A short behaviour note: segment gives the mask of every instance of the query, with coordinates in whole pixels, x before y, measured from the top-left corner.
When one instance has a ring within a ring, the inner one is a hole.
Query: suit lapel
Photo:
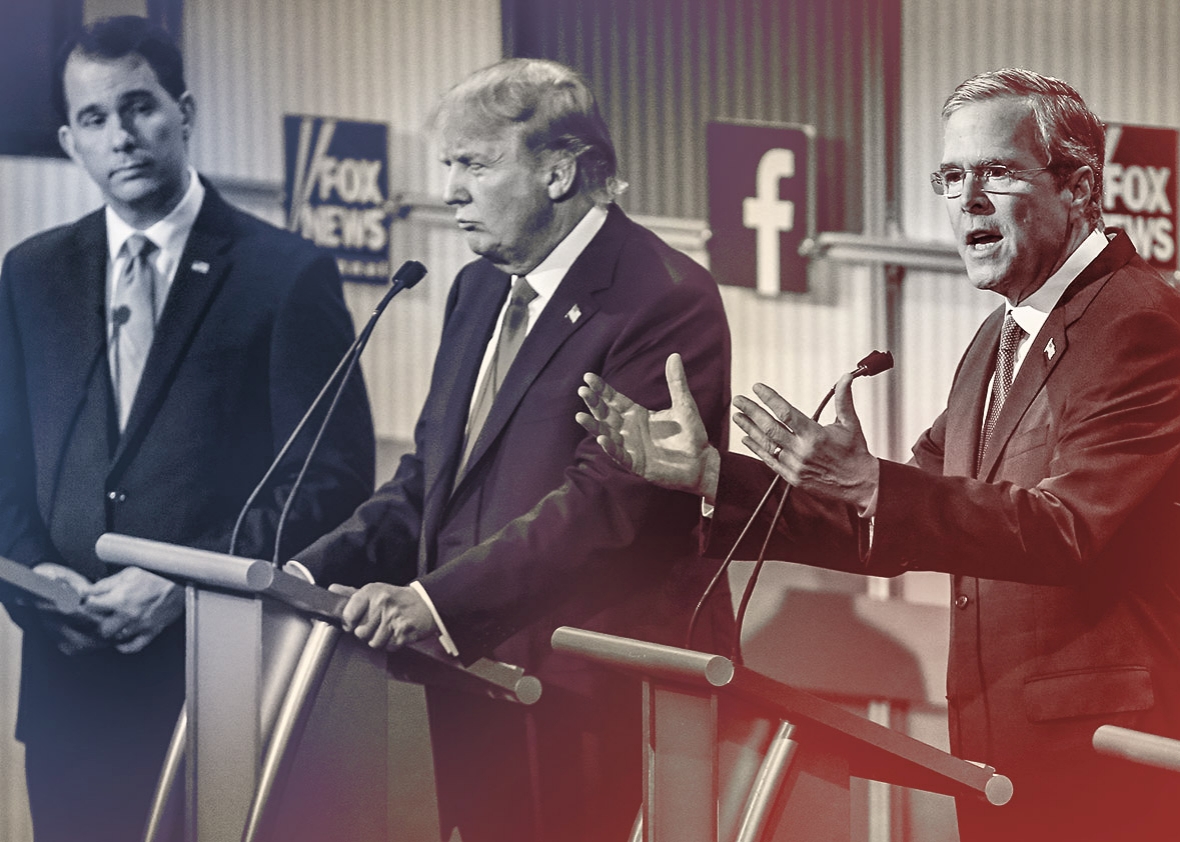
[[[1006,444],[1035,397],[1039,393],[1050,373],[1067,351],[1067,342],[1062,309],[1058,307],[1052,311],[1038,334],[1032,341],[996,421],[985,453],[979,469],[979,478],[987,478],[991,474]]]
[[[985,395],[990,387],[1004,311],[1001,306],[986,319],[964,356],[960,370],[948,399],[947,424],[944,463],[944,474],[954,476],[975,476],[976,460],[980,439]]]
[[[464,475],[458,479],[455,487],[457,491],[500,434],[537,377],[560,347],[575,333],[591,320],[598,309],[594,293],[611,285],[627,219],[613,205],[606,223],[570,268],[523,343],[498,393],[470,455]],[[571,383],[571,390],[576,389],[576,383]]]
[[[126,426],[115,453],[112,468],[116,471],[124,464],[158,411],[180,363],[194,339],[195,334],[232,265],[232,210],[207,183],[207,193],[201,210],[187,241],[154,336],[153,342]]]
[[[467,420],[483,356],[510,287],[510,277],[488,265],[482,270],[486,277],[474,276],[456,307],[454,318],[464,320],[444,332],[443,343],[452,343],[458,350],[449,369],[431,389],[447,395],[440,412],[431,419],[438,427],[440,461],[435,467],[427,466],[427,517],[449,498],[463,452]]]
[[[1069,286],[1030,345],[994,427],[985,456],[980,466],[979,477],[986,478],[992,473],[1008,440],[1055,367],[1068,352],[1068,329],[1085,311],[1113,271],[1124,265],[1134,255],[1134,247],[1124,233],[1120,233],[1079,275]]]
[[[108,250],[104,217],[101,210],[78,221],[75,231],[76,246],[64,255],[60,270],[45,278],[47,299],[58,301],[58,318],[38,328],[46,333],[43,345],[53,353],[52,367],[47,369],[49,387],[47,397],[54,405],[44,416],[60,421],[60,426],[51,432],[55,444],[46,450],[60,460],[65,450],[64,444],[83,401],[88,393],[88,382],[97,367],[101,376],[108,376],[105,361],[107,342],[106,334],[105,293]],[[59,467],[55,463],[51,475],[56,476]]]

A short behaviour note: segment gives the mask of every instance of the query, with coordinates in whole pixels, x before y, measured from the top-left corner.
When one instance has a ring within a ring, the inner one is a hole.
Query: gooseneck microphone
[[[336,387],[331,403],[325,413],[295,481],[286,499],[277,524],[274,542],[273,563],[279,567],[282,531],[294,499],[327,427],[328,423],[342,396],[344,389],[377,322],[391,300],[401,292],[416,285],[427,273],[425,266],[416,260],[405,261],[392,278],[389,289],[374,309],[366,324],[349,347],[266,471],[241,508],[232,532],[228,552],[232,556],[235,552],[239,533],[246,515],[334,383]]]
[[[875,350],[858,362],[857,367],[852,373],[853,377],[868,376],[874,376],[892,368],[894,364],[892,353]],[[834,394],[834,387],[832,393]]]
[[[692,635],[701,610],[732,562],[735,553],[744,540],[748,531],[764,507],[780,479],[776,472],[769,485],[743,527],[734,543],[695,606],[687,631],[685,648],[691,648]],[[780,498],[776,511],[758,554],[753,570],[744,590],[735,619],[732,660],[741,665],[741,634],[744,617],[760,572],[765,562],[765,555],[774,526],[781,515],[790,490],[789,485]],[[851,373],[854,378],[879,374],[893,367],[894,361],[891,353],[874,350],[858,362],[857,366]],[[835,393],[835,384],[821,401],[811,417],[812,422],[817,420]]]

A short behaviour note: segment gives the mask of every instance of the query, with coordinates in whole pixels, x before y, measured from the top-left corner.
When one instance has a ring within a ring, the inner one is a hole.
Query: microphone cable
[[[326,429],[327,424],[339,401],[349,377],[353,371],[378,319],[394,296],[416,285],[427,272],[422,263],[411,260],[405,262],[392,277],[390,288],[375,308],[365,326],[347,350],[262,477],[241,508],[231,535],[228,554],[234,555],[240,531],[247,513],[257,499],[343,369],[344,370],[331,403],[326,412],[283,507],[276,529],[272,563],[277,567],[279,563],[282,531],[293,500]]]
[[[781,477],[775,472],[769,485],[747,520],[734,543],[699,599],[691,616],[686,636],[685,648],[691,649],[691,638],[704,605],[731,564],[734,556],[749,530],[765,506]],[[789,485],[781,497],[755,562],[754,568],[744,590],[735,619],[731,659],[737,664],[742,664],[741,643],[741,633],[746,611],[758,578],[765,563],[765,555],[773,530],[783,511],[790,489]],[[891,353],[874,350],[858,362],[857,366],[852,373],[853,377],[874,376],[893,367],[894,361]],[[818,422],[819,417],[834,395],[836,389],[834,384],[821,401],[811,417],[812,421]]]

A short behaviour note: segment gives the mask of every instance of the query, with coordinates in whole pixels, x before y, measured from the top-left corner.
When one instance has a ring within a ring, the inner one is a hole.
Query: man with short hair
[[[361,586],[345,607],[346,628],[366,642],[391,649],[436,634],[465,661],[487,655],[519,665],[542,680],[541,700],[530,708],[438,688],[427,688],[443,837],[458,826],[464,842],[570,842],[627,838],[640,800],[640,697],[635,683],[552,652],[549,639],[555,626],[570,625],[648,638],[675,636],[708,578],[696,552],[697,499],[644,483],[612,463],[573,420],[576,384],[586,367],[600,368],[650,401],[668,399],[660,377],[665,356],[676,350],[689,361],[709,441],[723,444],[728,397],[729,337],[718,289],[707,271],[631,220],[612,202],[618,187],[614,148],[591,91],[575,72],[551,61],[507,60],[473,74],[444,96],[436,117],[447,175],[445,197],[478,260],[464,267],[452,286],[431,388],[416,428],[414,451],[403,458],[395,475],[341,527],[296,557],[321,582]]]
[[[718,452],[697,433],[671,442],[657,434],[669,425],[698,430],[681,370],[671,367],[672,409],[652,415],[591,374],[583,393],[588,409],[579,419],[616,458],[663,486],[698,491],[715,504],[709,548],[728,551],[773,477],[785,478],[791,489],[782,518],[769,522],[783,492],[773,494],[750,531],[753,553],[769,530],[773,557],[882,577],[920,569],[953,574],[948,686],[951,748],[957,756],[991,765],[1012,780],[1015,796],[1002,808],[963,798],[957,805],[962,840],[1174,840],[1180,824],[1180,778],[1098,755],[1090,745],[1096,727],[1109,724],[1180,738],[1180,296],[1140,259],[1126,234],[1104,235],[1100,216],[1104,127],[1069,84],[1025,70],[1009,69],[979,75],[958,87],[945,104],[943,161],[931,181],[945,202],[971,284],[1003,295],[1006,302],[985,321],[960,362],[945,411],[919,440],[908,465],[875,458],[868,451],[852,401],[850,374],[836,386],[836,422],[821,426],[760,383],[753,389],[766,408],[743,396],[735,400],[745,443],[762,461]]]
[[[106,531],[226,552],[239,511],[354,337],[334,260],[299,239],[230,207],[190,166],[187,145],[197,110],[184,82],[181,55],[166,33],[139,17],[121,17],[98,22],[64,46],[57,72],[61,146],[101,189],[106,208],[25,241],[8,252],[0,277],[0,554],[73,586],[82,596],[81,608],[68,615],[10,598],[5,605],[24,631],[17,736],[25,745],[27,782],[36,839],[126,842],[143,834],[149,801],[184,698],[184,587],[137,567],[111,569],[96,556],[95,540]],[[366,394],[359,379],[347,389],[284,525],[283,554],[292,552],[339,523],[373,488],[374,439]],[[242,524],[235,550],[249,557],[271,557],[279,514],[311,444],[307,436],[296,443]]]

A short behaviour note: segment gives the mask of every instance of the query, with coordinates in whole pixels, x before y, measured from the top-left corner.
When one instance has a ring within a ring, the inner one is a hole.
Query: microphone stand
[[[776,472],[760,500],[747,520],[734,543],[698,601],[691,616],[686,637],[685,648],[691,648],[691,639],[701,610],[732,562],[734,556],[750,528],[765,506],[781,477]],[[787,486],[779,501],[767,532],[758,554],[753,570],[744,590],[735,619],[735,634],[731,657],[735,664],[742,664],[741,645],[741,632],[745,614],[758,578],[765,563],[765,555],[774,527],[781,515],[791,488]],[[873,376],[893,367],[894,361],[891,352],[874,351],[859,361],[852,377]],[[835,392],[834,384],[821,401],[810,418],[816,422]]]
[[[279,566],[281,535],[294,498],[326,429],[329,420],[342,396],[344,387],[353,371],[378,319],[394,296],[418,283],[427,271],[422,263],[410,260],[404,263],[392,277],[391,286],[373,311],[367,323],[347,350],[321,389],[241,508],[231,535],[228,554],[234,555],[240,530],[246,515],[322,401],[342,370],[344,374],[340,378],[333,398],[282,509],[276,530],[273,558],[274,566]]]

